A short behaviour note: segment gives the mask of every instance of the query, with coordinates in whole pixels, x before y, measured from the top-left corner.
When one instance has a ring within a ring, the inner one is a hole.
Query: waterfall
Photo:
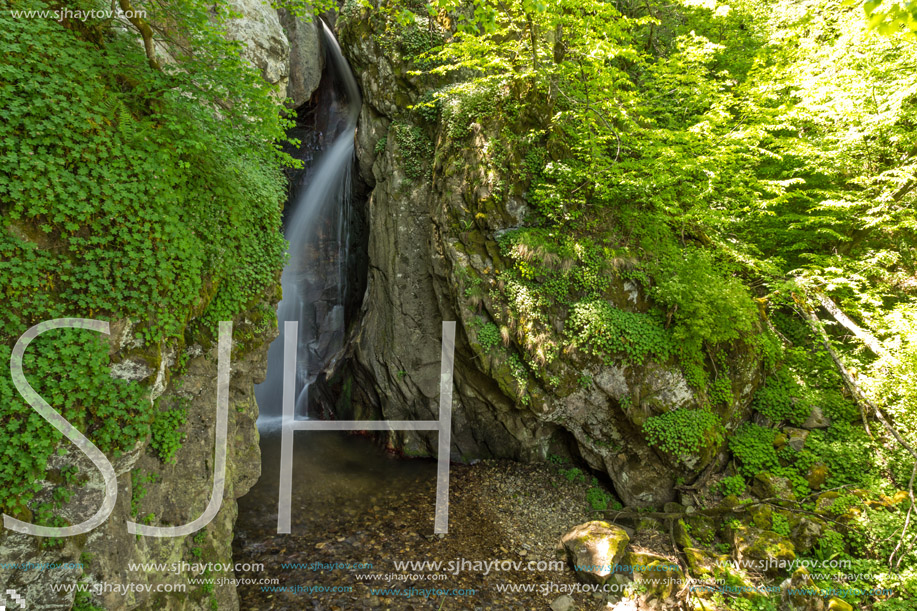
[[[290,257],[281,277],[283,295],[277,313],[280,330],[285,321],[299,321],[296,415],[306,417],[309,387],[319,373],[343,345],[345,326],[344,314],[349,246],[351,204],[351,176],[354,152],[354,134],[361,104],[358,86],[336,39],[326,24],[321,22],[326,59],[326,70],[330,71],[335,83],[327,124],[319,139],[332,138],[331,143],[319,156],[308,185],[288,207],[285,231]],[[282,417],[283,338],[282,333],[269,347],[267,374],[264,382],[255,387],[259,408],[258,428],[265,434],[279,429]]]

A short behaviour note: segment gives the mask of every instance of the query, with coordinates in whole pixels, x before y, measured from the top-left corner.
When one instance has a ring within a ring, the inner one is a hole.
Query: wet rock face
[[[211,594],[194,596],[194,586],[188,586],[187,593],[161,594],[141,592],[139,588],[156,583],[187,584],[187,572],[129,571],[131,563],[211,562],[231,565],[233,526],[237,513],[236,499],[246,493],[261,474],[253,385],[264,377],[267,347],[276,331],[262,335],[242,322],[236,325],[228,410],[227,470],[222,505],[214,520],[199,532],[186,537],[153,538],[135,536],[127,532],[127,521],[166,525],[188,524],[202,514],[209,501],[212,488],[216,412],[217,344],[205,349],[196,344],[183,349],[186,371],[179,377],[160,376],[141,355],[146,350],[146,359],[164,361],[171,349],[144,348],[131,333],[129,321],[112,322],[111,349],[115,372],[123,370],[129,361],[149,373],[140,383],[161,387],[160,409],[181,404],[187,407],[187,419],[180,429],[185,437],[173,463],[163,463],[147,439],[139,441],[133,450],[111,460],[117,476],[119,498],[107,522],[87,534],[64,539],[58,544],[42,546],[41,539],[0,529],[0,558],[11,563],[65,567],[46,570],[28,569],[0,571],[0,591],[14,590],[25,599],[27,609],[64,610],[72,607],[75,593],[53,593],[50,585],[83,583],[101,588],[89,601],[100,609],[164,608],[207,611],[213,598],[220,609],[239,609],[235,587],[217,584]],[[36,503],[49,502],[61,469],[76,464],[78,476],[88,478],[82,486],[70,486],[74,496],[55,514],[75,525],[96,513],[105,490],[101,475],[83,454],[71,448],[66,456],[52,455],[44,490],[36,495]],[[253,348],[245,350],[237,338],[248,337]],[[132,585],[136,589],[125,596],[122,591]],[[213,577],[233,577],[232,571]],[[191,551],[199,548],[200,557]]]
[[[497,309],[488,293],[497,271],[506,267],[497,243],[499,236],[524,224],[530,211],[523,198],[510,194],[497,201],[488,186],[513,177],[497,176],[488,163],[489,148],[497,139],[496,128],[473,123],[465,140],[453,141],[444,125],[425,123],[411,107],[428,91],[444,86],[427,75],[411,74],[415,67],[385,44],[385,36],[356,5],[347,4],[337,23],[339,39],[360,83],[364,102],[355,138],[360,174],[372,189],[367,205],[369,232],[369,273],[361,320],[347,348],[350,370],[336,373],[352,385],[352,395],[364,403],[349,408],[348,417],[380,417],[393,420],[437,418],[441,324],[445,319],[458,321],[453,402],[453,459],[496,457],[544,461],[549,453],[584,459],[593,469],[607,473],[624,503],[633,506],[660,506],[677,498],[676,482],[691,482],[723,452],[718,440],[711,440],[691,456],[667,456],[648,444],[642,429],[648,418],[678,409],[697,409],[706,404],[706,397],[690,386],[676,360],[632,365],[623,359],[609,364],[573,354],[562,354],[555,362],[561,385],[551,388],[529,379],[528,398],[520,399],[509,359],[481,348],[474,325]],[[729,431],[748,416],[751,397],[763,379],[759,361],[747,346],[736,346],[727,351],[730,387],[733,401],[713,409]],[[635,284],[614,277],[608,298],[618,309],[647,312],[648,299]],[[389,444],[409,454],[436,454],[436,434],[393,433]],[[405,148],[405,134],[422,132],[430,141],[430,154],[421,158]],[[480,278],[484,296],[470,300],[463,287],[462,274]],[[468,211],[486,207],[486,219],[480,221]]]

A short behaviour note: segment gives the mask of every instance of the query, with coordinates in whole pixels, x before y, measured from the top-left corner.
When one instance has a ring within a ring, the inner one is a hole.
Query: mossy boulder
[[[828,527],[826,522],[819,518],[811,516],[802,516],[792,515],[789,520],[791,529],[790,536],[797,552],[802,553],[807,553],[813,548],[824,535]]]
[[[689,532],[690,528],[685,522],[684,520],[679,519],[674,525],[674,530],[673,528],[675,542],[679,547],[686,548],[692,548],[695,544]]]
[[[829,475],[829,468],[821,462],[810,467],[806,475],[806,481],[813,490],[818,490],[823,487]]]
[[[667,599],[679,590],[684,581],[684,574],[676,561],[667,557],[647,552],[630,551],[626,557],[626,563],[633,572],[634,581],[646,588],[647,598],[655,598],[661,600]]]
[[[761,504],[750,506],[748,512],[751,518],[751,523],[757,528],[767,530],[771,530],[773,525],[772,510],[769,505]]]
[[[698,548],[687,547],[683,549],[687,562],[688,566],[693,576],[700,578],[713,578],[717,576],[723,568],[730,566],[730,559],[728,555],[722,554],[718,554],[709,550]]]
[[[787,445],[797,452],[803,450],[809,433],[807,430],[799,428],[789,427],[782,429],[787,438]]]
[[[819,495],[816,500],[816,511],[821,512],[825,512],[829,511],[841,494],[835,491],[828,491]]]
[[[759,498],[764,499],[777,498],[789,500],[795,500],[796,497],[790,482],[787,478],[774,475],[768,472],[761,472],[756,475],[751,487],[751,492]]]
[[[817,594],[818,590],[808,570],[804,567],[799,567],[781,585],[781,607],[787,611],[826,611],[827,603],[823,597]]]
[[[565,556],[580,582],[603,585],[610,579],[615,569],[615,565],[619,565],[624,557],[630,538],[622,527],[603,521],[593,521],[576,526],[563,536],[557,546],[558,555]]]
[[[729,526],[736,557],[740,566],[756,572],[763,572],[773,577],[784,573],[796,557],[795,548],[791,540],[775,532],[752,527],[742,524]]]

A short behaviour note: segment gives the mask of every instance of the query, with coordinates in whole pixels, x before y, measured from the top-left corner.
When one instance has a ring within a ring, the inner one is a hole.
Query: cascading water
[[[344,337],[344,306],[347,293],[347,265],[349,250],[352,172],[354,151],[354,134],[361,103],[358,86],[335,38],[322,21],[323,41],[327,50],[328,67],[335,82],[325,128],[318,135],[320,141],[331,138],[332,142],[319,157],[308,185],[288,209],[285,236],[289,243],[290,259],[282,274],[283,295],[277,313],[280,330],[285,321],[299,321],[298,366],[296,385],[296,412],[298,417],[307,417],[309,386],[342,346]],[[255,388],[260,412],[258,427],[264,434],[278,431],[282,420],[283,334],[270,345],[266,380]]]
[[[307,562],[330,537],[372,549],[365,536],[370,524],[378,527],[373,508],[424,507],[424,519],[432,519],[437,467],[434,460],[401,460],[383,450],[373,439],[337,431],[296,431],[291,455],[284,456],[292,465],[290,497],[292,535],[278,532],[278,509],[280,495],[283,364],[283,336],[270,346],[266,381],[255,388],[261,414],[258,423],[261,434],[261,477],[239,501],[233,548],[235,562],[264,567],[250,583],[269,577],[284,583],[296,573],[283,569],[281,562]],[[311,111],[304,109],[300,117],[302,131],[295,134],[305,143],[295,155],[308,161],[314,152],[314,161],[303,175],[291,177],[293,189],[286,216],[285,232],[290,245],[290,261],[282,274],[283,299],[278,309],[279,321],[299,320],[297,391],[297,418],[307,416],[309,386],[342,348],[345,324],[358,304],[364,285],[365,237],[360,207],[351,202],[351,173],[354,167],[354,133],[361,102],[356,83],[331,32],[322,24],[326,56],[325,71]],[[266,594],[260,585],[238,586],[245,609],[288,608],[327,609],[318,599],[296,593]],[[342,608],[364,608],[353,599]],[[296,192],[301,176],[305,187]],[[320,378],[312,389],[317,396]]]

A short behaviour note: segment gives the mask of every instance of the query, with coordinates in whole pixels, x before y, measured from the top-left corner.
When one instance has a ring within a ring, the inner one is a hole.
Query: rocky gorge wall
[[[260,476],[259,436],[255,423],[258,413],[253,386],[264,379],[268,346],[276,335],[276,320],[265,316],[280,298],[278,293],[234,321],[229,400],[226,478],[219,513],[205,528],[189,536],[158,538],[129,535],[127,521],[163,526],[185,525],[200,516],[209,503],[213,482],[216,418],[217,340],[193,318],[188,321],[182,345],[147,345],[134,329],[141,321],[111,320],[108,341],[112,377],[136,382],[149,388],[150,401],[175,416],[164,435],[171,445],[166,448],[149,436],[123,455],[111,458],[118,482],[118,500],[108,521],[88,534],[57,540],[21,535],[0,527],[0,556],[5,564],[0,571],[0,591],[14,590],[31,610],[80,609],[238,609],[235,587],[224,582],[234,577],[231,546],[237,510],[236,499],[245,494]],[[317,24],[308,17],[298,19],[259,0],[239,0],[231,4],[240,17],[232,22],[229,35],[241,42],[242,55],[276,88],[278,101],[290,97],[293,108],[308,103],[320,80],[323,60]],[[98,470],[81,454],[72,451],[49,460],[48,477],[31,505],[57,505],[56,515],[71,524],[81,522],[97,511],[105,488]],[[214,571],[129,568],[144,563],[202,565],[210,563],[224,567]],[[61,504],[54,491],[60,484],[71,484],[73,495]],[[56,586],[85,588],[87,592],[53,591]],[[200,313],[214,295],[200,295]],[[71,467],[76,454],[77,478],[72,480]],[[204,579],[190,584],[189,576]]]
[[[15,590],[26,602],[28,609],[104,608],[109,609],[163,608],[168,609],[210,609],[212,599],[219,608],[238,608],[234,587],[189,585],[186,570],[129,569],[133,563],[230,563],[232,534],[236,513],[236,499],[247,492],[261,474],[253,384],[264,378],[267,345],[276,333],[267,326],[242,320],[235,325],[230,380],[226,481],[220,510],[211,523],[194,535],[163,538],[142,537],[128,534],[127,521],[163,526],[188,524],[203,513],[212,491],[216,414],[217,345],[204,337],[186,348],[145,346],[134,334],[131,320],[112,322],[109,346],[113,377],[149,384],[151,401],[157,400],[161,410],[181,409],[186,416],[179,428],[183,441],[171,460],[161,461],[161,451],[145,438],[129,452],[112,460],[118,483],[118,500],[108,521],[88,534],[60,540],[48,540],[6,531],[0,533],[0,551],[5,561],[24,568],[3,571],[2,588]],[[105,489],[98,471],[80,454],[78,473],[90,476],[57,515],[75,525],[95,513]],[[73,462],[73,456],[54,456],[49,467],[50,477],[36,501],[49,500],[54,487],[61,482],[62,469]],[[98,593],[76,596],[74,592],[57,593],[54,585],[84,584]],[[202,575],[208,577],[233,577],[232,569]],[[158,587],[175,593],[156,593]],[[28,566],[52,567],[43,570]]]
[[[411,109],[447,83],[420,70],[411,49],[428,26],[421,17],[414,30],[397,28],[353,3],[346,4],[336,24],[342,46],[360,82],[365,99],[356,136],[361,176],[372,189],[367,208],[370,229],[368,286],[361,321],[348,347],[352,369],[336,371],[340,392],[352,402],[338,409],[353,417],[381,417],[392,420],[437,418],[440,328],[443,320],[458,320],[453,425],[453,460],[469,460],[483,456],[545,461],[549,454],[581,458],[594,470],[607,473],[621,499],[630,506],[658,506],[677,498],[676,483],[691,482],[718,457],[719,444],[711,438],[695,455],[669,456],[650,446],[641,428],[649,417],[680,409],[699,408],[707,402],[705,394],[692,387],[674,359],[633,364],[622,358],[609,364],[578,353],[564,354],[545,366],[545,376],[519,364],[531,347],[506,315],[508,304],[499,300],[500,272],[511,265],[498,244],[501,236],[529,222],[533,214],[520,187],[495,197],[499,185],[519,183],[519,177],[504,174],[493,158],[519,155],[519,151],[499,151],[501,124],[468,118],[466,135],[459,137],[441,107],[433,120],[420,109]],[[729,431],[750,415],[749,403],[762,378],[762,367],[751,349],[738,343],[729,349],[728,387],[732,397],[714,410]],[[650,303],[637,285],[613,273],[604,299],[615,307],[628,312],[647,312]],[[389,444],[409,455],[435,455],[436,435],[421,433],[392,433]],[[547,127],[551,112],[534,99],[527,122]],[[483,326],[509,328],[502,340],[482,337]],[[558,328],[544,330],[543,338],[563,330],[562,317]]]

